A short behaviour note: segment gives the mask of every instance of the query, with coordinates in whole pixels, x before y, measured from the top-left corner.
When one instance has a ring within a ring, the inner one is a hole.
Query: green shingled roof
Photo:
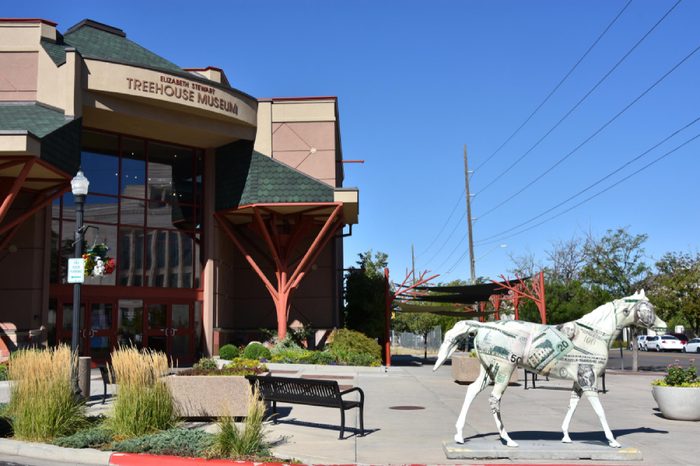
[[[63,112],[32,102],[33,103],[4,103],[0,104],[0,131],[27,131],[39,138],[42,138],[48,134],[72,121],[66,118]]]
[[[185,72],[182,68],[139,45],[123,36],[95,28],[87,24],[67,32],[64,37],[65,43],[76,48],[83,57],[106,60],[116,62],[161,70],[170,72],[181,73]]]
[[[65,63],[65,47],[74,47],[83,57],[120,63],[180,74],[190,74],[170,61],[165,59],[132,41],[128,39],[122,31],[90,20],[85,20],[72,28],[61,38],[55,43],[42,38],[41,45],[57,66]]]
[[[265,203],[334,202],[334,192],[333,188],[295,169],[254,151],[239,142],[218,149],[216,160],[216,210],[226,210],[250,204]]]

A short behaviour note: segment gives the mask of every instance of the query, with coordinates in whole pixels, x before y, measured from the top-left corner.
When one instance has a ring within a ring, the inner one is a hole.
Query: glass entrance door
[[[116,336],[113,325],[114,313],[114,304],[109,302],[88,302],[81,303],[80,309],[79,338],[80,354],[84,356],[91,356],[96,363],[105,363],[116,341]],[[57,337],[59,342],[71,345],[72,338],[73,304],[63,302],[58,306],[57,313],[61,324],[57,330]]]
[[[189,303],[147,303],[146,308],[146,321],[147,347],[168,354],[174,365],[188,365],[193,362],[194,344],[193,306]]]

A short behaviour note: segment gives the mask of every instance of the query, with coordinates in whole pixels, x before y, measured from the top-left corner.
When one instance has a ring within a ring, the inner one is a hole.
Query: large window
[[[110,249],[108,255],[116,260],[116,270],[110,275],[86,278],[85,284],[185,288],[200,288],[200,257],[202,206],[203,155],[201,150],[126,136],[85,130],[82,137],[81,168],[90,181],[89,192],[86,200],[84,219],[86,226],[84,250],[98,243],[106,243]],[[65,283],[67,259],[73,256],[73,246],[75,227],[75,207],[72,194],[68,193],[54,203],[52,210],[52,264],[51,279],[53,283]]]

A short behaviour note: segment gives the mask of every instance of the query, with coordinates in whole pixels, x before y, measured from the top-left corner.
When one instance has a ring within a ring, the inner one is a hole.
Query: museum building
[[[60,34],[53,22],[41,19],[0,19],[0,320],[6,345],[71,342],[75,284],[69,283],[67,265],[74,256],[76,229],[81,231],[88,267],[80,292],[79,335],[81,353],[101,362],[120,343],[164,351],[180,364],[189,364],[201,355],[217,354],[220,346],[228,342],[243,343],[267,328],[283,336],[288,325],[305,325],[317,330],[317,337],[342,324],[343,239],[358,220],[358,189],[343,187],[343,165],[336,97],[258,99],[232,87],[222,70],[214,67],[182,68],[128,39],[123,30],[86,19]],[[82,226],[70,182],[80,169],[89,181]]]

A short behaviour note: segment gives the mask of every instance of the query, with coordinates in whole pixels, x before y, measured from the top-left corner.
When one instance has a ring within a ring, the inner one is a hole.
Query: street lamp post
[[[74,257],[81,258],[83,253],[83,217],[85,200],[88,193],[89,182],[80,169],[71,181],[71,188],[76,206]],[[72,329],[71,350],[79,355],[79,332],[80,310],[81,282],[74,283],[73,296],[72,323]],[[77,370],[75,381],[77,382]]]

